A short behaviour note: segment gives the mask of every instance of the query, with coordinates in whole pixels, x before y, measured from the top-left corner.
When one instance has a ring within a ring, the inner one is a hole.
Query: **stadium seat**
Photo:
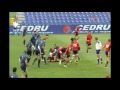
[[[71,25],[80,24],[91,24],[96,23],[94,24],[110,23],[111,20],[109,19],[111,19],[110,14],[110,12],[26,12],[24,13],[25,15],[25,21],[24,23],[22,22],[21,24],[32,24],[36,25],[40,24],[55,25],[62,25],[67,24]],[[97,18],[97,19],[95,22],[93,18],[96,16]]]

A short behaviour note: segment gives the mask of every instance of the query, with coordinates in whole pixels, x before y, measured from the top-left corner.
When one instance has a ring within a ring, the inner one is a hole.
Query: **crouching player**
[[[67,65],[70,61],[70,52],[72,49],[72,44],[70,44],[67,48],[65,54],[66,55],[64,67],[67,67]]]
[[[55,61],[54,58],[54,51],[55,49],[54,48],[50,48],[49,53],[49,57],[48,55],[47,61],[51,61],[49,62]]]
[[[63,56],[67,49],[66,47],[59,47],[58,49],[58,53],[59,65],[61,65],[61,62],[65,60],[64,57],[65,56]]]
[[[28,56],[27,51],[23,51],[25,52],[20,56],[19,61],[20,61],[20,65],[22,72],[22,78],[27,78],[28,77],[26,69],[28,69],[26,67],[30,68],[28,62],[27,58],[28,60],[29,56],[29,54]]]

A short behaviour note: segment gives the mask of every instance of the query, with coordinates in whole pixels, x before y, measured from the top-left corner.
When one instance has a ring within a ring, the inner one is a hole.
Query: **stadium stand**
[[[84,24],[110,24],[111,20],[110,22],[111,18],[110,15],[112,13],[108,12],[24,12],[25,17],[25,21],[21,22],[21,25],[25,24],[28,25],[67,25],[65,24],[69,25]]]

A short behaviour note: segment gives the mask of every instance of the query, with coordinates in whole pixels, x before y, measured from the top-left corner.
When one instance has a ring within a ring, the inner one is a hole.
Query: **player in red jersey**
[[[90,33],[89,31],[86,37],[86,42],[87,48],[87,52],[88,54],[88,50],[91,49],[91,45],[92,35]]]
[[[80,26],[77,26],[75,29],[75,30],[74,34],[76,39],[78,40],[79,38],[78,34],[80,33],[78,33],[80,30]]]
[[[76,65],[78,61],[78,53],[79,47],[80,47],[78,42],[73,39],[75,38],[71,38],[72,44],[73,55],[71,59],[72,61],[75,57],[76,61],[75,59]],[[71,62],[71,61],[70,60],[70,62]]]
[[[59,64],[61,65],[62,60],[65,60],[63,55],[64,55],[67,49],[67,47],[59,47],[58,50],[58,54]]]
[[[66,61],[64,65],[64,67],[68,67],[66,65],[69,63],[70,59],[70,53],[72,49],[72,43],[69,45],[68,46],[65,53],[66,56],[65,61]]]
[[[105,62],[105,66],[107,69],[108,62],[110,59],[110,54],[111,44],[111,40],[109,38],[108,41],[104,44],[103,48],[105,48],[105,53],[107,57],[106,64]]]
[[[74,42],[78,43],[78,47],[79,45],[78,50],[79,52],[80,50],[80,45],[77,39],[76,38],[72,38],[74,39]],[[80,57],[78,55],[78,60],[80,60]]]

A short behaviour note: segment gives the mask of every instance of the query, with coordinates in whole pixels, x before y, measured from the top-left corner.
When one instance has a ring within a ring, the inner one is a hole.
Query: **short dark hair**
[[[71,38],[71,41],[75,40],[73,39],[75,38]]]
[[[109,43],[111,40],[112,39],[108,39]]]
[[[46,36],[49,36],[47,33]]]
[[[97,36],[95,39],[96,40],[98,40]]]
[[[16,72],[17,70],[17,68],[15,67],[13,67],[13,72]]]
[[[56,44],[53,45],[56,46]]]

